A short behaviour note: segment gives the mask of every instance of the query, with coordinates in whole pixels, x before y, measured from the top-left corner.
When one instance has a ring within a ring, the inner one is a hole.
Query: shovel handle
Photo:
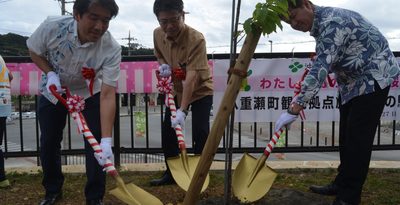
[[[161,89],[160,92],[164,93],[166,96],[165,103],[167,107],[169,107],[171,114],[171,120],[176,117],[176,111],[177,111],[173,95],[171,89],[164,89],[166,90]],[[186,150],[186,146],[185,144],[183,130],[181,126],[180,125],[176,125],[178,126],[174,127],[177,137],[179,149],[180,149],[181,153]],[[157,78],[160,85],[160,86],[164,87],[167,85],[160,83],[164,80],[163,79],[159,74],[160,74],[159,70],[157,70],[155,71],[156,75],[156,79]],[[171,75],[167,78],[170,80],[171,79]]]
[[[84,133],[83,134],[85,138],[91,146],[96,153],[102,153],[102,149],[87,125],[86,121],[82,113],[80,112],[71,112],[71,115],[74,120],[77,124],[80,133]],[[115,168],[112,161],[108,159],[106,159],[106,164],[103,166],[106,172],[110,175],[114,177],[118,176],[118,173]],[[55,85],[51,85],[49,88],[52,94],[68,109],[67,100],[58,93]],[[71,97],[71,93],[67,87],[61,87],[65,90],[66,94],[66,98]]]
[[[49,90],[50,88],[50,91],[53,95],[54,96],[68,109],[68,107],[67,102],[65,98],[61,96],[59,92],[57,92],[57,88],[56,85],[52,84],[54,85],[50,85]],[[67,98],[71,96],[70,92],[68,88],[64,86],[62,86],[62,89],[65,91],[66,95]]]
[[[295,94],[294,97],[295,97],[300,94],[301,84],[302,83],[309,72],[309,69],[306,68],[303,73],[301,77],[300,81],[299,81],[295,84],[299,87],[298,88],[296,88],[300,90],[295,90]],[[302,120],[306,120],[306,115],[305,117],[304,109],[302,109],[299,114]],[[329,75],[328,76],[329,78]]]
[[[85,138],[90,145],[96,153],[102,153],[103,151],[100,146],[100,145],[96,139],[93,135],[86,123],[86,122],[85,118],[81,112],[73,112],[72,115],[73,115],[73,119],[78,123],[78,126],[85,137]],[[114,166],[113,162],[111,160],[107,159],[106,158],[106,162],[103,166],[106,172],[110,175],[114,177],[118,176],[118,173]]]
[[[183,131],[182,127],[179,125],[178,125],[174,128],[176,133],[179,146],[179,147],[181,151],[186,150],[186,148]],[[172,94],[170,93],[168,93],[167,96],[167,105],[169,108],[171,112],[171,119],[176,117],[176,112],[177,110],[175,104],[174,98]]]
[[[284,130],[281,128],[280,130],[274,133],[274,135],[270,141],[267,145],[264,151],[264,154],[266,158],[265,161],[268,158],[276,144],[280,137],[281,137],[282,133],[284,133]]]
[[[87,125],[86,121],[82,113],[80,112],[72,112],[71,114],[74,120],[77,124],[80,131],[84,136],[87,141],[95,152],[98,153],[102,153],[102,149]],[[118,176],[118,173],[115,168],[112,161],[106,158],[106,162],[103,166],[103,167],[107,173],[108,174],[114,177]]]

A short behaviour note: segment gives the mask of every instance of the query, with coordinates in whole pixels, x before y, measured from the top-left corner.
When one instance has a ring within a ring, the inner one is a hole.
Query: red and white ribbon
[[[166,95],[165,98],[165,105],[170,109],[171,113],[171,120],[175,118],[176,118],[176,111],[177,111],[173,95],[172,96],[173,84],[171,78],[172,77],[165,78],[167,77],[158,77],[158,81],[156,85],[156,86],[161,94],[162,93]],[[176,133],[179,146],[180,149],[186,149],[182,127],[179,124],[174,128]]]
[[[171,77],[159,77],[156,86],[160,93],[168,95],[168,93],[172,93],[173,87],[173,85]],[[165,101],[165,103],[168,107],[168,97],[166,95]]]
[[[281,128],[279,131],[274,133],[274,135],[270,141],[267,145],[264,151],[264,156],[265,154],[267,158],[268,158],[272,151],[278,141],[280,137],[284,135],[283,133],[284,133],[283,129]]]
[[[91,146],[95,153],[100,153],[103,151],[102,150],[98,142],[95,138],[93,134],[91,132],[82,113],[80,112],[72,112],[71,115],[76,123],[81,134],[83,134],[85,138]],[[103,165],[104,170],[109,174],[112,176],[117,176],[118,174],[111,160],[107,159],[106,160],[106,164]]]
[[[176,111],[177,111],[173,95],[170,93],[167,94],[168,103],[165,105],[170,108],[171,114],[171,120],[175,118],[176,118]],[[186,147],[184,139],[184,136],[182,128],[179,124],[173,129],[175,129],[179,146],[181,149],[185,149]]]
[[[85,103],[83,97],[76,95],[71,95],[68,88],[64,88],[68,99],[64,99],[56,90],[56,85],[51,85],[50,89],[52,93],[67,109],[70,112],[73,119],[76,123],[78,128],[78,132],[83,135],[88,142],[96,153],[101,153],[102,149],[87,125],[86,121],[82,113],[83,109],[84,111]],[[106,158],[106,164],[103,165],[104,170],[111,176],[118,176],[118,173],[115,168],[112,161]]]

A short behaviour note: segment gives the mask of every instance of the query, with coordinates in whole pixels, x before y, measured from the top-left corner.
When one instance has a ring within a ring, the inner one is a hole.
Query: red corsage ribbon
[[[89,89],[90,95],[93,96],[94,79],[96,74],[94,69],[93,68],[83,67],[82,68],[82,74],[86,81],[87,85]]]
[[[175,78],[176,79],[181,80],[185,80],[186,74],[184,70],[179,68],[173,68],[172,71],[173,75]]]

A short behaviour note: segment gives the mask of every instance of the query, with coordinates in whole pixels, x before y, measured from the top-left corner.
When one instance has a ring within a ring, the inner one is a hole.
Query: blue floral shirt
[[[310,35],[314,37],[316,41],[316,59],[309,73],[305,78],[302,84],[301,92],[296,100],[297,103],[305,107],[306,105],[318,92],[329,73],[334,73],[339,89],[342,105],[348,102],[353,98],[362,95],[374,92],[374,81],[376,81],[382,89],[391,85],[394,80],[396,80],[399,74],[399,66],[393,54],[390,49],[387,41],[380,31],[361,15],[353,11],[339,8],[314,6],[314,20]]]

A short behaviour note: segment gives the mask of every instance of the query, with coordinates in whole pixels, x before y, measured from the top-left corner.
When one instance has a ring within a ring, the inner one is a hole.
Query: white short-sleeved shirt
[[[81,44],[78,38],[77,23],[72,16],[63,16],[59,17],[48,17],[36,30],[27,41],[27,45],[30,50],[39,55],[46,57],[50,65],[53,69],[59,75],[62,86],[67,86],[70,90],[72,94],[76,94],[86,98],[90,97],[90,94],[87,83],[82,74],[82,67],[92,68],[95,70],[96,76],[94,81],[93,94],[100,92],[101,87],[101,83],[116,87],[119,76],[121,57],[121,47],[108,31],[97,41]],[[40,89],[41,94],[45,96],[53,103],[57,102],[53,95],[49,94],[46,88],[47,77],[43,73]]]

